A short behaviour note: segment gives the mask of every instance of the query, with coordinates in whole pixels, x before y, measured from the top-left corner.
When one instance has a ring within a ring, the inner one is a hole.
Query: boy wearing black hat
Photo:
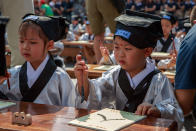
[[[65,19],[60,17],[60,18],[49,17],[43,16],[38,16],[31,14],[27,14],[24,18],[22,23],[19,28],[19,37],[20,35],[19,48],[20,52],[26,61],[22,66],[18,66],[14,67],[9,71],[11,75],[10,79],[10,90],[7,86],[6,81],[0,85],[0,94],[5,96],[11,100],[18,100],[43,104],[57,105],[66,106],[75,106],[75,100],[77,95],[76,94],[75,89],[71,80],[67,73],[62,69],[56,66],[56,65],[51,57],[48,52],[53,46],[54,42],[58,41],[66,36],[66,29],[69,25]]]
[[[115,58],[119,66],[116,67],[104,73],[101,78],[90,80],[88,78],[88,71],[87,67],[80,57],[82,56],[77,56],[77,62],[75,66],[75,75],[78,81],[78,88],[80,92],[84,96],[88,103],[88,107],[92,109],[112,108],[125,111],[134,112],[140,115],[148,115],[172,119],[177,121],[180,127],[183,121],[183,116],[182,111],[177,102],[173,92],[173,88],[170,82],[167,77],[157,70],[154,63],[148,58],[152,52],[156,44],[156,40],[161,37],[162,31],[161,27],[160,18],[147,14],[136,12],[127,11],[126,13],[116,18],[117,23],[116,32],[114,36],[114,52]]]

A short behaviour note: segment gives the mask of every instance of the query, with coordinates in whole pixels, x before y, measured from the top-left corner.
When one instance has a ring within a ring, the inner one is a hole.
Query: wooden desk
[[[106,72],[103,70],[95,70],[94,68],[99,66],[101,65],[91,64],[87,64],[89,72],[88,75],[90,79],[92,79],[96,78],[101,77],[103,72]],[[75,78],[74,72],[74,68],[66,68],[67,73],[68,73],[71,78]],[[173,75],[166,73],[165,75],[168,77],[172,84],[173,82],[174,84],[175,76],[176,75]]]
[[[89,72],[88,73],[89,78],[92,79],[97,78],[103,75],[101,74],[106,71],[102,70],[94,70],[94,68],[99,66],[101,65],[91,64],[87,64]],[[66,68],[67,73],[68,73],[71,78],[75,78],[74,72],[74,68]]]
[[[96,62],[95,55],[93,48],[93,42],[85,41],[70,41],[62,40],[62,41],[64,44],[64,50],[62,54],[60,55],[63,56],[70,56],[74,57],[78,54],[82,52],[87,60],[89,64],[91,64],[95,62]],[[73,46],[82,46],[82,48],[76,47],[72,47]],[[66,47],[68,46],[72,46],[70,47]]]
[[[159,60],[166,59],[170,59],[171,57],[172,56],[168,53],[160,52],[152,52],[151,57],[153,58],[151,59]]]
[[[17,102],[17,105],[1,110],[0,111],[0,130],[7,131],[14,131],[18,130],[29,131],[46,131],[50,130],[55,131],[92,131],[89,129],[83,128],[75,126],[68,125],[68,122],[78,117],[80,117],[88,114],[95,111],[90,111],[83,109],[77,109],[70,107],[53,106],[47,105],[30,103],[26,102]],[[177,123],[172,120],[151,117],[147,117],[147,118],[132,125],[128,127],[123,129],[122,131],[153,131],[157,130],[166,131],[176,131],[177,129]],[[30,113],[32,116],[32,125],[28,126],[24,126],[14,125],[11,124],[11,120],[12,112],[17,112],[15,111],[19,112],[23,111],[26,113]]]
[[[74,55],[74,56],[80,52],[83,52],[88,62],[88,64],[91,64],[96,63],[95,53],[94,52],[93,45],[94,45],[92,41],[70,41],[62,40],[62,43],[63,41],[65,47],[64,50],[62,54],[61,55],[63,56]],[[108,43],[104,44],[109,50],[110,51],[114,50],[113,49],[113,44],[111,43]],[[72,47],[66,47],[67,46],[82,46],[82,50],[81,48],[76,49],[78,48],[74,47],[76,48]]]
[[[161,72],[168,77],[172,84],[173,83],[175,82],[175,75],[174,71],[168,71],[170,70],[166,71],[168,70]]]

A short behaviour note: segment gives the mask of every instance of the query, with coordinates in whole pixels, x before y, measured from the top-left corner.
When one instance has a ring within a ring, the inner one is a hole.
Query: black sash
[[[133,112],[135,112],[137,108],[138,105],[141,104],[147,92],[148,88],[149,87],[153,76],[161,71],[157,70],[155,70],[148,74],[139,84],[136,88],[135,91],[131,86],[130,88],[130,84],[128,78],[126,74],[126,72],[123,68],[122,70],[121,68],[118,80],[120,88],[121,88],[125,96],[127,97],[128,101],[125,106],[124,111]]]
[[[23,97],[21,100],[22,101],[33,102],[41,92],[52,76],[57,67],[52,59],[53,58],[49,58],[49,59],[44,69],[40,75],[31,88],[28,87],[27,80],[27,62],[25,62],[21,68],[19,76],[19,84],[21,93]]]
[[[8,100],[8,97],[5,95],[0,91],[0,99],[7,100]]]
[[[160,41],[163,46],[161,50],[161,52],[167,52],[167,51],[173,40],[174,37],[175,36],[170,34],[167,40],[165,42],[161,37]]]

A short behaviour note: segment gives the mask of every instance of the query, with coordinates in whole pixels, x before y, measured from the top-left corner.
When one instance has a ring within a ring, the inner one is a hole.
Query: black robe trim
[[[163,46],[161,50],[161,52],[167,52],[167,51],[169,47],[173,41],[174,37],[175,36],[170,34],[167,40],[165,42],[161,37],[160,41]]]
[[[28,87],[27,80],[28,82],[27,77],[27,62],[25,62],[21,68],[19,76],[19,81],[20,91],[23,97],[21,100],[21,101],[32,102],[37,98],[48,82],[52,76],[55,71],[57,67],[52,59],[53,58],[49,58],[49,59],[44,69],[41,73],[40,75],[31,88]]]
[[[8,97],[5,95],[0,91],[0,99],[7,100],[8,100]]]
[[[124,109],[124,111],[133,112],[135,112],[137,108],[138,105],[142,103],[145,96],[149,87],[153,76],[161,71],[157,70],[155,70],[148,74],[138,85],[135,90],[131,87],[125,70],[121,68],[118,79],[119,85],[123,92],[126,97],[127,97],[128,101],[125,106]]]

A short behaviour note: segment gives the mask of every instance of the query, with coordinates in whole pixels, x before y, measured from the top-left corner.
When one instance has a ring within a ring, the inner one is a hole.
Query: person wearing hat
[[[174,50],[174,49],[178,51],[180,46],[180,39],[174,36],[176,35],[172,34],[172,29],[174,26],[176,22],[175,18],[172,14],[164,12],[162,15],[161,19],[161,23],[163,32],[163,36],[159,41],[158,39],[157,44],[154,50],[154,51],[159,52],[165,52],[172,53],[170,52]]]
[[[178,122],[179,129],[181,128],[183,121],[183,114],[181,109],[179,106],[174,94],[172,85],[166,76],[156,69],[154,62],[148,58],[152,52],[157,40],[162,36],[162,31],[161,27],[160,18],[152,15],[139,12],[135,12],[126,10],[126,14],[121,15],[115,19],[117,22],[116,31],[114,35],[114,55],[116,60],[119,65],[112,69],[104,73],[103,73],[102,77],[93,80],[88,79],[88,70],[87,66],[84,61],[81,60],[81,56],[77,55],[77,62],[74,69],[78,87],[79,91],[85,98],[88,104],[88,108],[93,109],[111,108],[135,113],[139,115],[147,115],[172,119]]]
[[[69,31],[73,32],[76,38],[77,41],[82,30],[82,25],[79,23],[80,17],[76,15],[73,15],[72,18],[72,24],[70,24],[69,29]]]
[[[10,81],[10,89],[7,85],[6,81],[0,84],[0,95],[4,94],[9,100],[25,101],[30,102],[53,105],[66,106],[77,106],[76,101],[76,94],[75,89],[71,80],[67,73],[61,68],[56,66],[54,61],[48,52],[53,46],[54,42],[58,41],[66,36],[66,28],[68,28],[68,22],[64,18],[60,17],[55,17],[39,16],[31,14],[27,14],[24,18],[19,28],[19,49],[21,54],[26,61],[22,66],[17,66],[10,69],[9,72],[11,74]]]
[[[94,37],[94,35],[91,30],[90,25],[90,23],[87,19],[85,29],[86,30],[84,34],[82,34],[79,38],[80,41],[93,41]]]

